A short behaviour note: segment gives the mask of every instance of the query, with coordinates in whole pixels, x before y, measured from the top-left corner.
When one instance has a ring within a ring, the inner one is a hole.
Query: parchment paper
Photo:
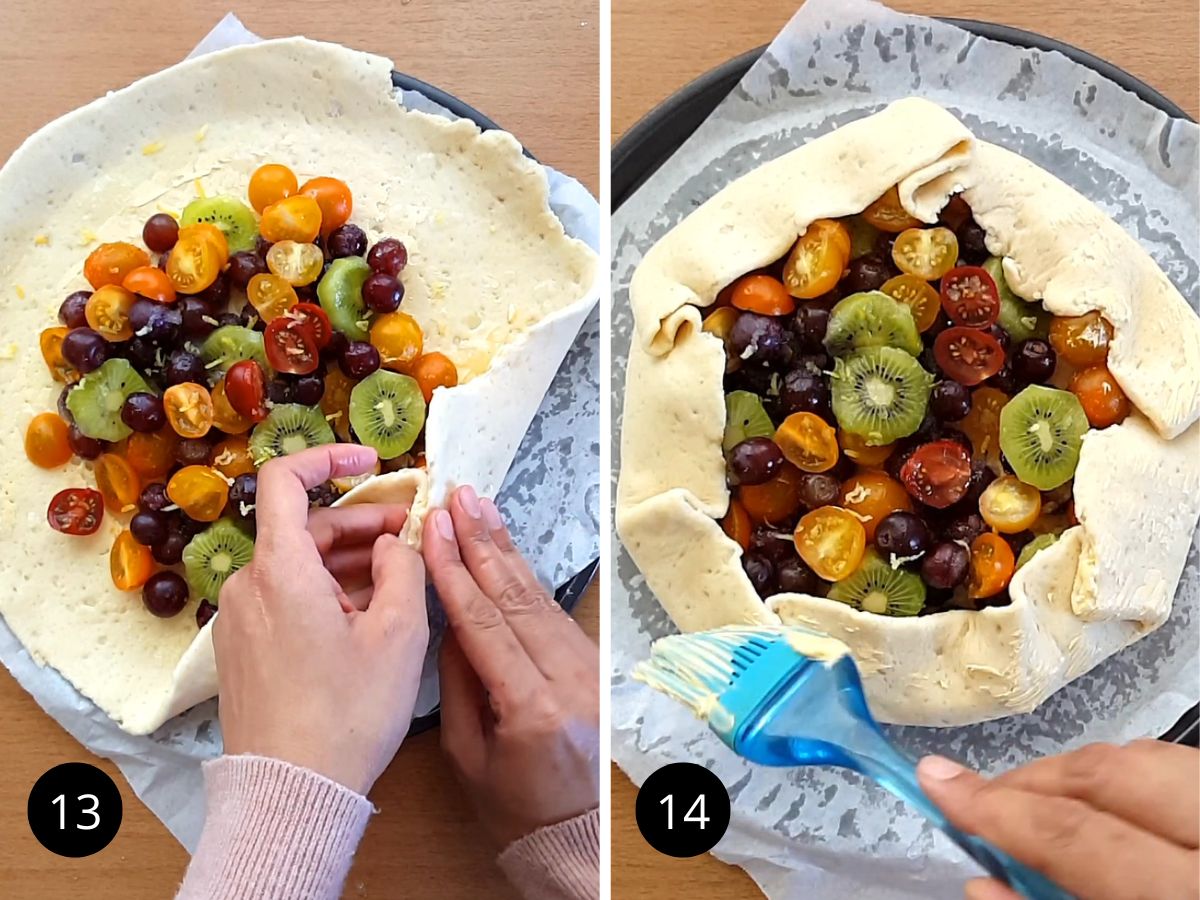
[[[558,586],[583,569],[599,553],[599,309],[591,313],[554,379],[522,443],[497,499],[520,547],[544,583]],[[138,796],[190,852],[195,848],[203,821],[203,790],[200,762],[219,755],[222,746],[215,699],[211,700],[170,721],[150,737],[133,737],[120,730],[107,715],[81,695],[55,669],[37,665],[0,617],[0,659],[42,707],[87,748],[116,762]],[[550,203],[568,233],[599,249],[599,206],[580,183],[545,166],[551,188]],[[203,39],[190,56],[260,40],[230,13]],[[424,715],[437,706],[439,694],[434,660],[441,633],[441,616],[436,617],[416,712]],[[418,93],[405,91],[396,98],[405,106],[454,118],[448,111]]]
[[[931,19],[902,15],[865,0],[809,0],[735,90],[685,144],[613,217],[613,460],[619,461],[619,428],[632,317],[628,305],[629,278],[647,248],[729,181],[841,124],[877,111],[892,100],[917,93],[954,111],[976,135],[1027,156],[1095,201],[1141,242],[1195,307],[1198,299],[1197,127],[1164,114],[1066,57],[993,42]],[[648,656],[650,641],[675,630],[614,536],[615,581],[611,609],[613,757],[638,784],[665,763],[691,760],[720,775],[733,798],[733,822],[714,854],[744,867],[768,895],[780,897],[960,898],[963,880],[979,871],[957,848],[889,794],[856,774],[834,769],[781,770],[755,767],[735,756],[681,706],[627,677],[634,663]],[[1200,698],[1200,634],[1197,623],[1200,570],[1195,541],[1169,623],[1062,690],[1032,714],[958,729],[887,728],[893,739],[912,754],[940,752],[989,773],[1096,740],[1122,740],[1161,734]]]

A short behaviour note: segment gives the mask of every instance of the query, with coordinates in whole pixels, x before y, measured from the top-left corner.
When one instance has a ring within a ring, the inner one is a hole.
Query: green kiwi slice
[[[316,446],[335,442],[335,435],[319,407],[311,407],[298,404],[281,404],[273,407],[267,417],[255,427],[249,440],[249,451],[256,465],[260,466],[271,458],[291,454]]]
[[[141,392],[157,393],[125,358],[112,358],[85,376],[67,396],[67,406],[81,432],[91,438],[108,441],[119,441],[133,432],[121,419],[121,410],[127,397],[132,393]]]
[[[894,347],[870,347],[836,361],[832,377],[832,408],[839,425],[846,431],[862,437],[868,445],[878,446],[889,444],[916,431],[923,421],[934,379],[909,353]]]
[[[1015,570],[1018,570],[1031,560],[1036,553],[1054,544],[1059,539],[1060,535],[1052,533],[1045,533],[1038,536],[1023,547],[1018,556],[1016,561]]]
[[[749,391],[735,390],[726,395],[726,421],[722,443],[723,450],[727,453],[735,446],[748,438],[765,436],[773,437],[776,429],[766,412],[759,396]]]
[[[265,353],[263,336],[260,332],[239,325],[226,325],[216,329],[204,340],[199,349],[201,357],[210,373],[210,377],[214,382],[234,364],[242,360],[252,359],[258,363],[268,375],[271,371]]]
[[[362,285],[373,271],[363,258],[355,256],[334,259],[317,287],[317,294],[321,306],[329,317],[332,326],[351,340],[362,341],[368,338],[367,322],[370,314],[362,296]]]
[[[1052,317],[1039,303],[1027,301],[1015,294],[1007,284],[1003,273],[1001,257],[989,257],[982,267],[991,275],[996,284],[1000,301],[1000,308],[997,324],[1008,333],[1013,342],[1020,342],[1033,338],[1046,339]]]
[[[926,586],[918,574],[899,568],[894,568],[874,550],[869,550],[857,570],[847,578],[833,585],[828,593],[828,597],[866,612],[898,617],[913,616],[918,614],[924,606],[926,597]]]
[[[180,226],[186,226],[199,223],[210,223],[216,225],[224,234],[231,254],[255,249],[258,233],[258,225],[253,210],[237,199],[229,196],[216,196],[195,199],[185,207],[180,218]]]
[[[895,347],[915,357],[922,352],[922,342],[910,308],[905,304],[879,291],[855,293],[838,302],[831,311],[824,343],[830,354],[839,357],[860,349],[872,347]]]
[[[1073,477],[1078,463],[1082,439],[1089,426],[1085,413],[1078,399],[1070,392],[1033,384],[1022,390],[1001,409],[999,423],[999,441],[1002,452],[1018,479],[1043,491],[1053,490]]]
[[[193,537],[184,549],[182,555],[186,578],[193,596],[217,603],[222,585],[231,575],[251,561],[254,550],[254,542],[249,536],[228,519],[221,519]]]
[[[349,420],[358,441],[377,450],[381,459],[394,459],[412,448],[424,425],[426,412],[426,404],[418,383],[408,376],[380,369],[365,378],[352,389],[349,404]]]

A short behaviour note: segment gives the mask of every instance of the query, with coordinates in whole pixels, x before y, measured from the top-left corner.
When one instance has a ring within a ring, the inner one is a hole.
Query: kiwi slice
[[[866,612],[899,617],[917,615],[924,606],[926,598],[926,586],[918,574],[899,568],[894,568],[874,550],[869,550],[865,555],[861,564],[849,577],[833,585],[829,590],[828,597]]]
[[[830,354],[840,357],[856,350],[872,347],[895,347],[915,357],[921,353],[923,345],[910,308],[905,304],[879,291],[855,293],[838,302],[831,311],[824,343]]]
[[[180,225],[185,226],[200,223],[210,223],[215,225],[224,233],[230,254],[254,249],[259,232],[254,212],[237,198],[226,196],[216,196],[195,199],[185,207],[180,218]]]
[[[1014,570],[1018,570],[1031,560],[1036,553],[1050,546],[1056,542],[1060,535],[1052,533],[1046,533],[1038,536],[1023,547],[1018,556]]]
[[[363,258],[355,256],[334,259],[316,289],[321,306],[329,317],[333,327],[344,334],[349,340],[363,341],[368,339],[367,321],[370,313],[362,297],[362,285],[373,271]]]
[[[281,404],[273,407],[267,417],[255,427],[249,440],[249,451],[256,465],[261,465],[271,458],[291,454],[316,446],[335,442],[335,435],[319,407],[311,407],[298,404]]]
[[[121,410],[127,397],[132,393],[141,392],[157,393],[125,358],[112,358],[85,376],[67,396],[66,405],[83,435],[96,439],[116,442],[128,436],[133,432],[121,419]]]
[[[354,432],[360,442],[377,450],[381,459],[387,460],[400,456],[412,447],[424,426],[426,411],[426,404],[418,383],[409,376],[380,369],[365,378],[352,389],[349,404],[349,419]]]
[[[182,555],[186,578],[193,596],[217,603],[222,585],[231,575],[251,561],[254,550],[254,541],[229,519],[221,519],[193,537],[184,549]]]
[[[844,430],[863,438],[866,444],[873,446],[886,445],[914,433],[923,422],[934,378],[910,354],[894,347],[880,346],[858,351],[843,359],[837,359],[832,377],[832,408],[838,423]]]
[[[1046,339],[1052,317],[1039,303],[1027,301],[1015,294],[1007,284],[1004,277],[1000,257],[990,257],[984,264],[983,268],[991,275],[997,286],[1000,302],[1000,308],[997,323],[1003,330],[1007,332],[1014,343],[1034,338]]]
[[[200,355],[211,374],[212,380],[216,380],[238,361],[250,359],[258,362],[266,374],[271,371],[265,354],[263,336],[260,332],[239,325],[226,325],[216,329],[204,340],[200,347]]]
[[[1078,462],[1083,436],[1089,424],[1079,400],[1070,392],[1033,384],[1023,390],[1002,407],[999,420],[999,441],[1002,452],[1018,478],[1022,481],[1044,491],[1052,490],[1073,478]]]
[[[766,412],[759,396],[749,391],[735,390],[726,395],[726,421],[722,444],[723,450],[727,453],[735,446],[748,438],[765,436],[773,437],[776,429]]]

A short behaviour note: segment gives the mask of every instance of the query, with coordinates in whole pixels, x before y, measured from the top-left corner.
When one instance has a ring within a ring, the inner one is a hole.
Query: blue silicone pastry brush
[[[831,765],[852,769],[870,777],[921,812],[994,877],[1031,900],[1069,900],[1070,895],[1039,874],[982,839],[956,829],[922,791],[917,781],[914,761],[891,744],[869,712],[858,671],[844,643],[795,626],[733,627],[664,638],[652,645],[651,659],[635,666],[634,677],[688,705],[737,754],[755,763],[771,766]]]

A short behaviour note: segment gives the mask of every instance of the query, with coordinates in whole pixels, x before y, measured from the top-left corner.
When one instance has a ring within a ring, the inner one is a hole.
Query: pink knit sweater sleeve
[[[594,810],[557,824],[541,828],[509,845],[498,858],[498,864],[509,880],[526,900],[596,900],[599,896],[599,810]]]

